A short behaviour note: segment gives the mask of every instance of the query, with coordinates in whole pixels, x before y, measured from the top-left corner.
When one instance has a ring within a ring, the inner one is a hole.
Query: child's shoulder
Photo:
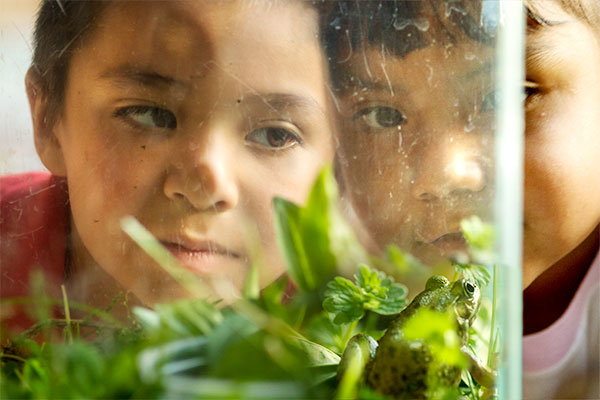
[[[39,171],[31,172],[17,174],[12,174],[0,176],[0,199],[3,205],[9,201],[14,201],[26,195],[51,186],[57,178],[52,175],[49,172]]]
[[[28,285],[28,276],[30,271],[37,266],[42,268],[49,277],[58,276],[62,279],[68,230],[69,207],[68,194],[65,181],[46,172],[35,172],[0,177],[0,267],[2,271],[2,297],[23,295]]]

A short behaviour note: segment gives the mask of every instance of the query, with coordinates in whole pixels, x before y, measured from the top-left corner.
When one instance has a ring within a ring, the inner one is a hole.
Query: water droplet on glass
[[[418,30],[423,31],[427,31],[430,26],[429,20],[424,17],[420,17],[413,19],[409,18],[403,19],[396,19],[393,24],[393,27],[397,30],[402,30],[410,26],[415,26]]]
[[[403,137],[401,130],[402,127],[400,125],[397,127],[398,131],[398,148],[397,150],[399,154],[401,152]]]
[[[414,20],[414,24],[419,30],[424,32],[428,30],[430,26],[429,20],[423,17],[422,17]]]
[[[456,12],[464,16],[468,14],[467,10],[457,1],[455,0],[451,0],[453,1],[449,1],[446,3],[445,12],[445,17],[447,18],[453,13],[451,12]]]
[[[193,141],[189,143],[189,148],[191,151],[195,151],[199,149],[200,149],[201,146],[200,143],[198,143],[194,141]]]
[[[464,131],[468,133],[472,131],[475,127],[472,120],[472,115],[469,114],[468,119],[468,124],[464,126]]]
[[[397,30],[402,30],[412,24],[412,21],[409,19],[396,19],[393,24],[393,27]]]

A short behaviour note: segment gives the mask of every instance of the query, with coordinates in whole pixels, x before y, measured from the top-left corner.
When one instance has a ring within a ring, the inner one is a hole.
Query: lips
[[[456,257],[461,254],[462,257],[466,256],[467,248],[467,243],[462,233],[460,232],[454,232],[450,233],[444,234],[429,243],[429,244],[434,246],[438,248],[444,256],[449,257]]]
[[[180,262],[182,266],[194,272],[203,274],[222,269],[223,264],[233,261],[241,259],[240,254],[232,250],[213,241],[207,240],[194,240],[187,238],[178,237],[174,239],[162,241],[161,242],[176,258]]]
[[[420,232],[416,232],[417,242],[424,246],[431,247],[435,247],[441,256],[446,257],[454,257],[460,254],[462,259],[466,256],[467,248],[467,244],[462,232],[457,230],[444,233],[434,233],[424,234]]]

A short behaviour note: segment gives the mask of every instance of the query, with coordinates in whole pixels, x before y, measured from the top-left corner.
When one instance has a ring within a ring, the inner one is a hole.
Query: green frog
[[[339,377],[348,368],[349,362],[358,362],[363,370],[362,377],[366,384],[382,394],[399,399],[425,399],[427,390],[427,372],[432,360],[431,352],[427,344],[419,341],[409,341],[404,337],[403,328],[408,320],[413,317],[418,310],[424,308],[442,312],[446,311],[452,307],[457,324],[457,333],[461,343],[461,350],[467,357],[472,374],[478,382],[484,386],[491,387],[495,379],[493,372],[479,362],[476,356],[467,349],[468,330],[474,321],[480,306],[480,291],[475,283],[465,279],[461,279],[451,283],[444,276],[433,276],[427,280],[425,290],[417,295],[413,300],[391,323],[383,337],[377,342],[369,336],[362,334],[354,336],[349,342],[342,357],[339,367]],[[440,383],[448,386],[459,384],[461,369],[448,365],[443,365],[435,371]]]

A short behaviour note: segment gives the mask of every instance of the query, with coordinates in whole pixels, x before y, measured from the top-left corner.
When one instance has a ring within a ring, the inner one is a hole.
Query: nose
[[[481,141],[481,136],[477,133],[465,133],[461,132],[457,134],[449,133],[442,135],[436,135],[421,141],[420,150],[416,155],[414,163],[413,179],[411,183],[411,194],[414,198],[425,201],[444,198],[462,193],[472,193],[482,191],[486,185],[486,174],[483,161],[486,157]]]
[[[233,208],[238,204],[239,194],[235,173],[234,157],[230,153],[231,146],[226,143],[226,138],[214,129],[212,133],[200,132],[191,137],[187,137],[179,142],[177,151],[173,155],[173,159],[164,184],[164,192],[167,198],[176,201],[185,201],[195,209],[199,211],[206,211],[223,212]]]

